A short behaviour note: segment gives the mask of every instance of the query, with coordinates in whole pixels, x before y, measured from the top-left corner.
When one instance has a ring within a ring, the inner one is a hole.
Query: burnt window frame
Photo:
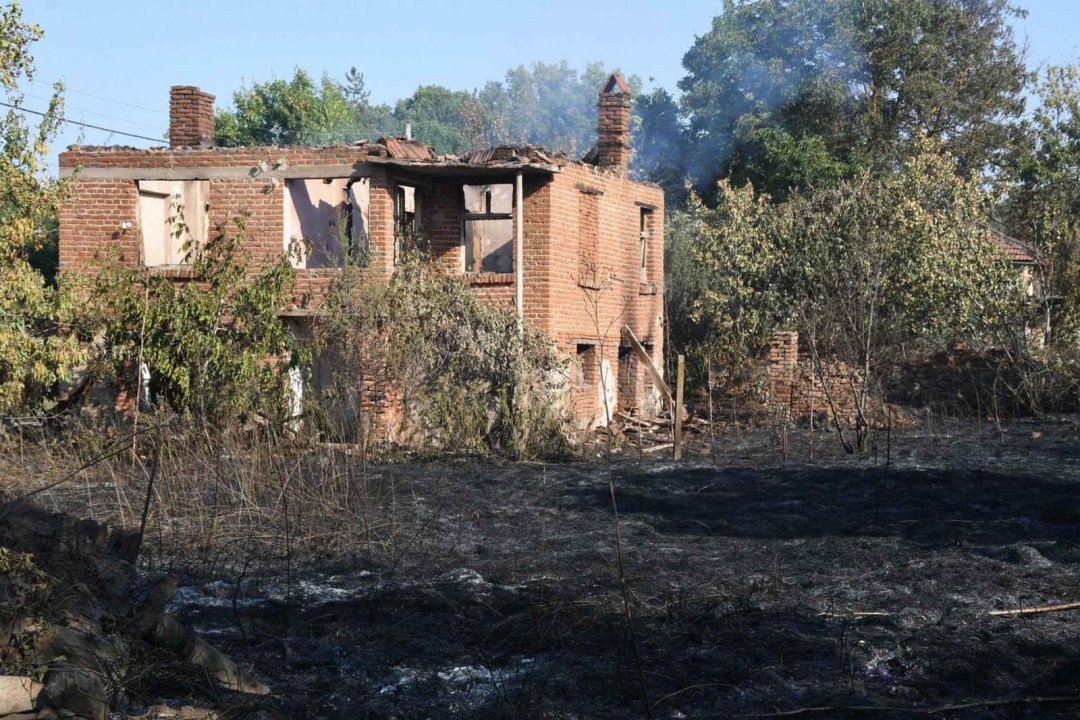
[[[512,182],[489,182],[483,183],[467,182],[462,184],[462,214],[460,231],[462,252],[462,262],[463,272],[470,275],[495,274],[501,274],[497,271],[483,269],[484,255],[482,251],[473,256],[473,267],[468,266],[469,247],[466,229],[469,221],[504,220],[511,221],[511,244],[516,243],[515,227],[517,211],[516,205],[517,201]],[[491,211],[492,205],[492,193],[490,189],[485,193],[485,213],[470,212],[465,204],[464,195],[464,187],[489,187],[506,185],[511,188],[510,198],[511,202],[510,211],[506,213],[495,213]],[[511,272],[513,272],[516,260],[514,252],[511,256]]]
[[[419,185],[406,182],[395,182],[393,186],[392,205],[394,248],[393,262],[396,266],[409,254],[417,252],[425,252],[427,248],[420,228],[421,206],[421,194]],[[409,214],[405,209],[406,187],[413,190],[413,211]],[[412,215],[408,218],[403,216]]]
[[[284,249],[291,254],[293,242],[298,242],[304,248],[301,257],[291,258],[294,269],[301,270],[343,269],[347,267],[369,268],[371,263],[370,224],[370,179],[366,177],[353,177],[342,175],[324,177],[302,178],[287,178],[283,185],[285,199],[286,223],[284,242]],[[337,199],[339,207],[335,222],[337,251],[331,253],[327,247],[319,251],[327,263],[313,265],[309,264],[316,247],[313,239],[303,236],[303,232],[289,232],[303,229],[289,227],[288,214],[298,214],[296,195],[298,187],[309,186],[303,192],[311,197],[310,185],[318,183],[329,185],[340,183],[341,194]],[[358,238],[353,236],[357,206],[354,200],[354,185],[367,183],[365,192],[369,210],[365,230]]]
[[[354,236],[354,225],[356,212],[353,189],[354,185],[364,182],[368,178],[350,178],[346,183],[344,190],[345,194],[343,205],[343,223],[344,233],[343,238],[349,245],[342,247],[342,265],[364,268],[369,268],[371,260],[370,217],[367,222],[368,226],[358,238]],[[370,184],[367,190],[370,194]]]
[[[639,207],[639,254],[639,281],[642,286],[646,286],[650,284],[648,263],[649,257],[650,243],[653,233],[654,212],[652,208],[646,207]]]

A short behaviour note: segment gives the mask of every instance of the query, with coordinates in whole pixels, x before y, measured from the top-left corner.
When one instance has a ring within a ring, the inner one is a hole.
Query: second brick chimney
[[[192,86],[173,86],[170,91],[170,126],[169,131],[170,147],[176,148],[191,147],[209,147],[213,145],[215,125],[214,96]]]
[[[631,91],[624,79],[618,74],[611,74],[599,95],[598,154],[598,166],[613,170],[625,178],[628,174],[630,150]]]

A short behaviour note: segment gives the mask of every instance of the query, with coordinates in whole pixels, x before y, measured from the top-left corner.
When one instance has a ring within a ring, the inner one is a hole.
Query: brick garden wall
[[[845,362],[823,359],[822,373],[818,373],[811,358],[800,354],[798,332],[779,332],[770,337],[767,363],[769,378],[766,406],[769,411],[779,416],[801,421],[813,416],[833,417],[833,405],[843,424],[853,424],[857,413],[855,393],[864,385],[861,372],[852,370]]]

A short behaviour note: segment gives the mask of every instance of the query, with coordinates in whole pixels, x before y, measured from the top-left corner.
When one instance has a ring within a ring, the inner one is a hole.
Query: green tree
[[[935,147],[909,158],[898,172],[879,179],[866,171],[831,188],[795,198],[777,211],[786,216],[780,252],[790,262],[796,327],[810,343],[816,367],[822,373],[825,355],[844,362],[850,374],[848,389],[856,411],[856,439],[860,450],[871,425],[872,401],[884,398],[883,380],[888,369],[912,354],[920,357],[963,340],[973,346],[1015,346],[1023,336],[1024,304],[1020,281],[989,240],[986,223],[991,203],[978,181],[958,175],[955,160]]]
[[[728,176],[737,182],[749,182],[780,200],[793,190],[833,184],[863,168],[892,171],[915,152],[920,137],[935,140],[956,157],[961,172],[974,173],[999,165],[1014,121],[1021,115],[1027,70],[1008,21],[1023,13],[1003,0],[727,0],[709,32],[699,37],[683,59],[686,75],[680,82],[689,143],[693,150],[691,173],[699,183]]]
[[[45,159],[62,117],[62,86],[57,84],[45,116],[32,129],[17,109],[10,109],[0,120],[0,314],[0,413],[37,408],[54,384],[65,377],[84,355],[78,341],[57,331],[71,316],[75,304],[66,288],[53,288],[30,262],[33,254],[41,251],[55,237],[56,215],[64,187],[44,177]],[[20,3],[14,2],[0,9],[0,86],[5,102],[18,108],[23,102],[18,84],[32,79],[35,73],[29,47],[44,34],[38,26],[23,21]]]
[[[710,357],[736,372],[760,350],[771,332],[786,327],[797,330],[809,345],[816,370],[823,375],[845,367],[849,376],[843,404],[856,408],[856,442],[860,448],[872,423],[873,401],[883,398],[883,379],[907,354],[924,355],[963,340],[974,346],[1017,347],[1023,343],[1025,300],[1017,276],[988,240],[985,221],[992,203],[978,181],[957,174],[956,161],[934,145],[908,159],[896,173],[878,177],[866,169],[830,188],[798,193],[778,204],[755,192],[750,184],[738,189],[725,180],[718,183],[716,208],[707,207],[694,196],[674,227],[688,229],[697,291],[690,311]]]
[[[560,366],[547,337],[528,326],[521,328],[514,313],[494,308],[480,299],[458,275],[450,274],[422,254],[411,254],[397,269],[387,285],[364,283],[363,275],[348,267],[331,289],[313,330],[323,358],[339,370],[332,379],[331,397],[352,398],[360,414],[370,409],[366,403],[391,384],[403,410],[400,433],[407,436],[419,428],[427,442],[444,451],[465,452],[509,451],[518,457],[536,457],[563,450],[563,418],[555,400],[559,385],[551,379]]]
[[[275,79],[236,91],[233,95],[233,110],[218,110],[215,130],[216,142],[223,146],[276,145],[330,145],[356,141],[357,132],[354,110],[342,87],[324,74],[318,83],[306,71],[297,68],[291,80]]]
[[[354,67],[346,73],[346,81],[342,91],[352,107],[353,122],[358,140],[364,139],[373,140],[380,136],[398,134],[400,125],[393,116],[393,108],[385,104],[374,104],[370,102],[370,92],[366,89],[365,76]]]
[[[596,143],[597,95],[609,73],[601,63],[591,63],[580,73],[564,62],[510,69],[503,80],[488,82],[482,89],[471,92],[424,84],[391,106],[372,103],[364,75],[355,66],[346,73],[343,84],[325,77],[317,84],[308,73],[298,68],[291,81],[276,79],[234,92],[232,109],[218,112],[216,133],[219,144],[229,146],[272,144],[336,144],[405,133],[407,125],[416,139],[433,147],[438,154],[460,153],[472,148],[500,144],[531,144],[565,152],[574,157],[582,156]],[[673,190],[681,191],[683,171],[678,161],[679,122],[677,106],[669,94],[657,91],[641,98],[634,117],[635,159],[632,164],[639,178],[656,180]],[[641,80],[633,75],[627,80],[636,94],[640,92]]]
[[[661,88],[657,88],[636,98],[633,105],[634,121],[631,137],[632,148],[631,175],[634,179],[654,182],[664,188],[668,206],[680,205],[686,196],[685,180],[686,176],[682,127],[678,103],[667,91]]]
[[[767,339],[785,321],[791,300],[784,295],[784,266],[776,222],[778,215],[772,210],[769,197],[757,194],[750,185],[738,189],[725,180],[718,184],[715,207],[707,206],[697,194],[691,194],[686,208],[675,223],[676,230],[689,234],[690,258],[701,274],[687,298],[687,317],[697,325],[705,340],[702,348],[708,361],[720,363],[731,376],[739,376]]]
[[[590,63],[580,73],[564,61],[557,63],[533,63],[530,67],[522,66],[509,70],[502,81],[489,81],[478,95],[492,122],[489,140],[496,143],[511,143],[539,145],[554,150],[561,150],[573,157],[580,157],[596,143],[598,93],[611,72],[601,63]],[[636,95],[640,92],[641,82],[635,75],[626,80]]]
[[[359,72],[354,65],[346,74],[346,80],[343,90],[345,96],[353,106],[358,107],[369,105],[370,93],[366,88],[366,84],[364,74]]]
[[[1018,234],[1034,243],[1040,251],[1044,276],[1040,288],[1043,294],[1057,296],[1057,308],[1053,319],[1051,339],[1060,346],[1074,345],[1080,337],[1080,69],[1072,65],[1047,68],[1037,83],[1036,90],[1040,102],[1026,123],[1023,143],[1018,145],[1010,177],[1009,197],[1005,207],[1010,226]]]
[[[459,153],[468,150],[471,146],[466,136],[465,121],[462,113],[464,104],[470,101],[471,95],[463,91],[454,91],[438,85],[419,86],[410,97],[398,101],[394,109],[394,119],[398,127],[404,128],[406,124],[411,124],[414,137],[434,147],[437,153]]]

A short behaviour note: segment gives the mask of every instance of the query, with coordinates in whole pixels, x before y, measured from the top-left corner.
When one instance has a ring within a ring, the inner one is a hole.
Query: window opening
[[[575,379],[575,386],[579,389],[588,389],[590,381],[596,374],[596,351],[595,346],[588,344],[579,344],[576,346]]]
[[[286,181],[285,224],[284,248],[292,251],[294,242],[300,244],[292,258],[293,266],[299,268],[337,268],[351,263],[365,268],[368,263],[368,227],[369,185],[367,179],[329,178],[325,179],[291,179]]]
[[[345,214],[346,222],[346,230],[344,237],[346,243],[344,255],[348,263],[358,267],[370,267],[370,233],[368,221],[369,205],[369,191],[370,187],[368,178],[361,178],[350,181],[346,188],[346,198],[347,210]]]
[[[463,221],[464,271],[472,273],[511,273],[514,269],[514,193],[512,184],[493,184],[489,185],[463,185],[465,207]]]
[[[209,205],[209,185],[207,181],[138,181],[138,217],[141,240],[141,261],[144,267],[178,266],[189,262],[192,251],[207,242]]]
[[[395,263],[399,262],[406,253],[427,250],[419,229],[418,195],[416,187],[405,185],[396,185],[394,191],[394,211]]]
[[[649,241],[651,235],[652,213],[650,209],[642,208],[640,214],[640,284],[648,284],[648,263]]]

